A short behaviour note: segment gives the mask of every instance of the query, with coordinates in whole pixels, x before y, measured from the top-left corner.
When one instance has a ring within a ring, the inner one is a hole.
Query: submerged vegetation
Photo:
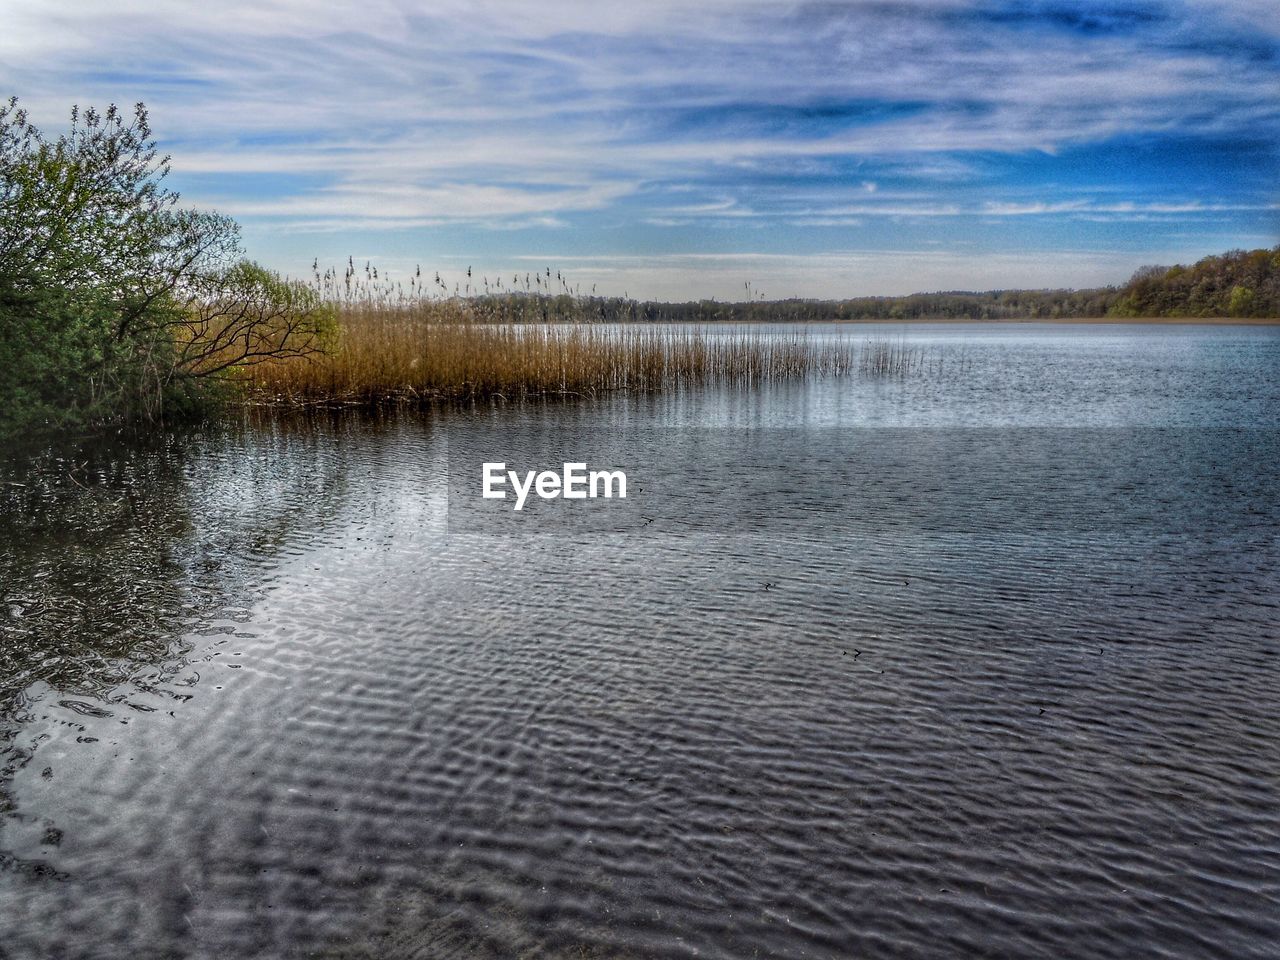
[[[941,372],[945,364],[945,354],[938,354],[935,359],[921,347],[908,344],[904,337],[897,340],[878,338],[866,340],[859,358],[859,370],[864,376],[881,378],[888,377],[901,377],[929,372]]]

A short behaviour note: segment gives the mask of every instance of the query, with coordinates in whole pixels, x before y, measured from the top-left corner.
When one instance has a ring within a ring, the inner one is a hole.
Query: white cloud
[[[1162,5],[1166,19],[1138,32],[1083,36],[1067,30],[1026,31],[980,22],[976,0],[814,4],[752,0],[568,0],[532,6],[521,0],[435,0],[430,4],[377,0],[243,0],[198,4],[173,0],[7,2],[0,37],[0,89],[20,94],[41,123],[56,129],[71,102],[146,101],[191,199],[257,222],[253,236],[269,244],[291,230],[443,230],[461,226],[559,230],[576,216],[594,213],[661,230],[765,224],[852,231],[883,220],[1056,218],[1081,224],[1273,211],[1253,198],[1188,196],[1178,184],[1162,185],[1162,201],[1118,192],[1105,170],[1094,186],[1002,186],[989,157],[1061,150],[1118,136],[1276,137],[1280,132],[1280,79],[1273,59],[1240,53],[1242,42],[1276,45],[1280,29],[1271,0]],[[753,194],[742,186],[745,176],[773,179]],[[905,178],[930,187],[911,194],[893,185]]]

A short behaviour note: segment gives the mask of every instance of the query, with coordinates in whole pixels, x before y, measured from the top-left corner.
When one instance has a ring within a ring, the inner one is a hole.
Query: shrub
[[[143,104],[137,104],[130,119],[112,105],[105,112],[72,110],[70,130],[55,140],[46,139],[12,98],[0,107],[0,376],[0,430],[95,424],[136,417],[157,420],[180,399],[185,410],[199,409],[199,397],[212,395],[207,380],[233,378],[239,368],[270,356],[300,356],[320,348],[333,317],[311,292],[241,259],[238,225],[225,216],[180,207],[178,195],[164,186],[169,158],[159,156]]]

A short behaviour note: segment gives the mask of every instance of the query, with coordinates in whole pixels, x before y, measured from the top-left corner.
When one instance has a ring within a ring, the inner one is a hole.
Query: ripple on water
[[[4,620],[3,774],[0,778],[0,950],[24,957],[867,957],[1044,956],[1269,957],[1280,938],[1280,752],[1277,510],[1274,431],[1003,435],[984,449],[977,436],[913,435],[913,454],[883,431],[833,502],[804,471],[847,458],[851,437],[824,424],[789,441],[726,445],[754,458],[785,457],[800,492],[756,527],[740,522],[751,498],[732,501],[734,523],[564,537],[470,533],[448,520],[447,433],[435,419],[339,420],[277,426],[106,455],[90,492],[34,482],[9,514],[3,572],[23,614]],[[573,431],[649,417],[672,430],[687,413],[571,409]],[[667,461],[685,483],[711,485],[729,451],[710,463],[674,455]],[[95,525],[71,553],[63,530],[87,516]]]

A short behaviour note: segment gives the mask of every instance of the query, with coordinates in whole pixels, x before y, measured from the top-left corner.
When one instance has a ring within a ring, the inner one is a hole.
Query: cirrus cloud
[[[987,254],[1009,274],[1003,285],[1034,282],[1040,276],[1013,253],[1089,249],[1121,270],[1169,251],[1208,253],[1226,239],[1275,235],[1280,133],[1280,31],[1268,2],[930,0],[887,2],[561,2],[533,7],[510,0],[416,4],[388,0],[195,3],[43,1],[10,9],[0,39],[0,88],[19,95],[44,125],[55,128],[70,103],[147,101],[187,199],[243,218],[253,254],[283,267],[299,266],[304,241],[322,255],[338,255],[341,242],[398,256],[413,244],[427,257],[453,252],[485,263],[556,249],[583,256],[604,250],[633,260],[697,249],[779,256],[798,282],[813,279],[794,259],[850,248],[924,250],[937,243]],[[886,287],[911,279],[932,287],[927,258],[909,270],[884,263]],[[718,292],[720,282],[688,273],[686,295]]]

